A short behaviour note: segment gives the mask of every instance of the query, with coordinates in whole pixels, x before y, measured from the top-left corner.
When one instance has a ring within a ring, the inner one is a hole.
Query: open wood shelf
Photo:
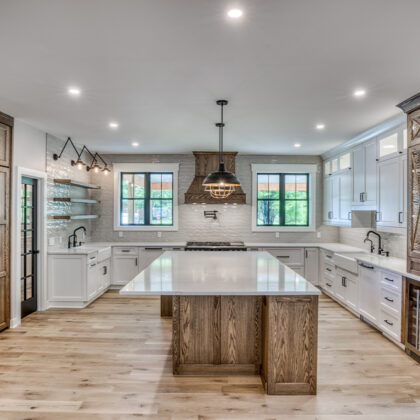
[[[58,220],[73,220],[90,219],[94,219],[98,218],[98,215],[61,215],[59,216],[53,216],[53,219]]]
[[[94,204],[99,203],[99,201],[94,199],[76,198],[65,197],[61,198],[60,197],[56,197],[52,199],[54,200],[52,201],[59,202],[64,202],[77,203],[90,204]]]
[[[88,189],[100,189],[101,187],[96,185],[82,182],[69,179],[54,179],[54,183],[72,185],[70,186],[75,186]]]

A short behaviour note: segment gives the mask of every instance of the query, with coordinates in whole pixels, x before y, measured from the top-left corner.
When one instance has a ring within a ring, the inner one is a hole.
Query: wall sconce
[[[79,154],[79,152],[70,137],[69,136],[63,147],[59,155],[53,153],[53,159],[57,160],[61,158],[64,151],[68,144],[70,143],[77,155],[77,161],[71,160],[71,165],[76,167],[80,170],[86,167],[86,170],[89,171],[93,169],[95,173],[99,173],[102,169],[103,175],[107,175],[112,171],[108,167],[105,161],[97,152],[94,154],[84,145]],[[80,158],[85,151],[92,157],[92,161],[90,165],[88,165]],[[98,163],[98,158],[102,161],[104,165],[103,170]]]

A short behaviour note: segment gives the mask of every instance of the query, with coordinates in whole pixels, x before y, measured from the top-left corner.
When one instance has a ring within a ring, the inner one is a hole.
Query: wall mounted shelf
[[[54,183],[60,184],[64,184],[79,187],[89,189],[99,189],[102,187],[95,185],[78,181],[69,179],[54,179]]]
[[[53,216],[53,219],[58,220],[75,220],[90,219],[94,219],[98,218],[98,215],[61,215],[59,216]]]
[[[65,197],[61,198],[59,197],[55,197],[54,196],[53,201],[58,202],[64,202],[77,203],[90,204],[94,204],[99,203],[99,201],[94,199],[76,198]]]

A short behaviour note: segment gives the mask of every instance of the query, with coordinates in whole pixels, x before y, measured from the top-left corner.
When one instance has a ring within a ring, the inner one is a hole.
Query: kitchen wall
[[[92,234],[92,241],[161,241],[210,240],[242,240],[248,242],[330,242],[338,240],[338,228],[322,225],[322,186],[321,159],[317,156],[275,156],[253,155],[238,155],[236,163],[236,172],[241,182],[242,187],[247,196],[247,204],[235,206],[231,205],[202,205],[184,204],[184,195],[194,178],[194,158],[192,154],[181,155],[109,155],[104,157],[107,161],[115,163],[143,163],[147,162],[174,163],[180,163],[178,200],[180,205],[179,210],[179,230],[175,232],[164,231],[159,239],[156,232],[124,232],[121,238],[118,232],[113,231],[113,176],[105,176],[101,174],[92,174],[92,182],[102,186],[99,194],[101,202],[99,210],[101,216],[95,226],[95,230]],[[321,234],[321,238],[317,238],[316,232],[295,233],[297,232],[281,233],[277,239],[274,232],[264,233],[251,232],[251,163],[297,163],[318,164],[319,168],[317,179],[317,229]],[[218,210],[218,220],[204,219],[203,210]]]
[[[379,231],[383,241],[383,249],[390,252],[390,256],[406,259],[406,235],[402,234],[388,233]],[[363,241],[369,229],[359,228],[349,228],[341,227],[339,230],[339,241],[343,243],[370,251],[370,242],[364,243]],[[371,239],[374,241],[374,245],[377,251],[378,246],[377,243],[377,239],[375,235],[371,235]]]
[[[51,216],[56,215],[98,214],[98,205],[89,205],[73,203],[57,202],[52,201],[54,197],[90,198],[96,198],[97,191],[61,184],[56,184],[52,181],[56,178],[70,179],[88,183],[91,183],[91,177],[85,168],[79,170],[75,166],[71,166],[71,159],[75,160],[76,156],[75,152],[70,143],[66,148],[61,158],[57,160],[52,159],[54,153],[59,154],[64,144],[64,140],[48,134],[46,144],[46,166],[48,178],[47,187],[47,233],[49,240],[49,245],[66,245],[67,237],[77,227],[82,225],[87,228],[88,234],[86,239],[90,241],[90,234],[95,230],[96,220],[56,220]],[[84,155],[82,158],[85,162],[90,162],[89,156]],[[81,146],[76,145],[80,151]]]

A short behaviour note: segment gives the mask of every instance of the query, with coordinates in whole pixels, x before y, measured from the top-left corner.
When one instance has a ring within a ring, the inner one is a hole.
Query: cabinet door
[[[347,306],[351,308],[355,311],[358,312],[358,306],[359,308],[358,299],[358,286],[359,280],[357,276],[346,276],[344,281],[345,289],[346,287],[345,298],[345,302]]]
[[[400,209],[398,221],[400,226],[405,228],[407,225],[407,194],[408,190],[407,181],[407,155],[400,156],[400,188],[399,186],[400,194]]]
[[[397,156],[400,150],[399,134],[397,130],[396,132],[388,133],[378,140],[378,157],[379,161],[389,158]]]
[[[305,279],[311,282],[312,284],[317,285],[319,284],[319,253],[317,248],[305,248],[305,256],[304,275]]]
[[[332,182],[332,178],[331,176],[327,176],[324,180],[324,221],[326,222],[330,222],[332,218],[332,187],[331,189]]]
[[[139,272],[139,267],[138,260],[139,260],[137,256],[129,256],[127,257],[117,256],[113,257],[112,264],[112,284],[119,285],[125,285],[135,277]]]
[[[359,293],[359,313],[376,325],[378,324],[379,298],[379,292],[380,274],[375,267],[365,266],[360,265]]]
[[[143,271],[146,268],[156,259],[164,252],[162,248],[142,248],[141,250],[140,248],[139,259],[139,272]]]
[[[333,175],[331,178],[332,200],[332,217],[333,221],[339,219],[340,205],[340,176],[338,175]]]
[[[361,194],[365,192],[365,163],[364,146],[362,145],[353,150],[352,154],[353,170],[353,205],[362,205],[362,198]]]
[[[98,266],[96,262],[93,262],[88,264],[87,286],[87,300],[90,300],[96,296],[99,291],[100,283],[100,278],[98,274]]]
[[[349,222],[351,215],[352,193],[352,174],[351,169],[347,169],[339,175],[340,179],[340,186],[339,209],[339,218],[341,222]]]
[[[399,222],[401,202],[400,196],[401,180],[400,157],[387,160],[378,163],[377,174],[378,172],[378,220],[377,225],[382,226],[397,227],[401,224]]]
[[[98,270],[100,281],[99,287],[101,291],[105,290],[109,287],[111,278],[110,273],[110,259],[101,262],[98,266]]]
[[[0,166],[10,167],[10,155],[11,135],[11,127],[8,126],[4,124],[0,123]]]
[[[364,200],[363,204],[367,206],[374,207],[376,204],[376,195],[377,183],[376,176],[377,178],[376,169],[377,162],[376,157],[376,141],[372,141],[364,145],[365,151],[365,191]]]
[[[334,283],[334,287],[335,297],[342,302],[345,302],[346,296],[346,290],[344,284],[344,277],[341,272],[337,272],[336,275]]]

